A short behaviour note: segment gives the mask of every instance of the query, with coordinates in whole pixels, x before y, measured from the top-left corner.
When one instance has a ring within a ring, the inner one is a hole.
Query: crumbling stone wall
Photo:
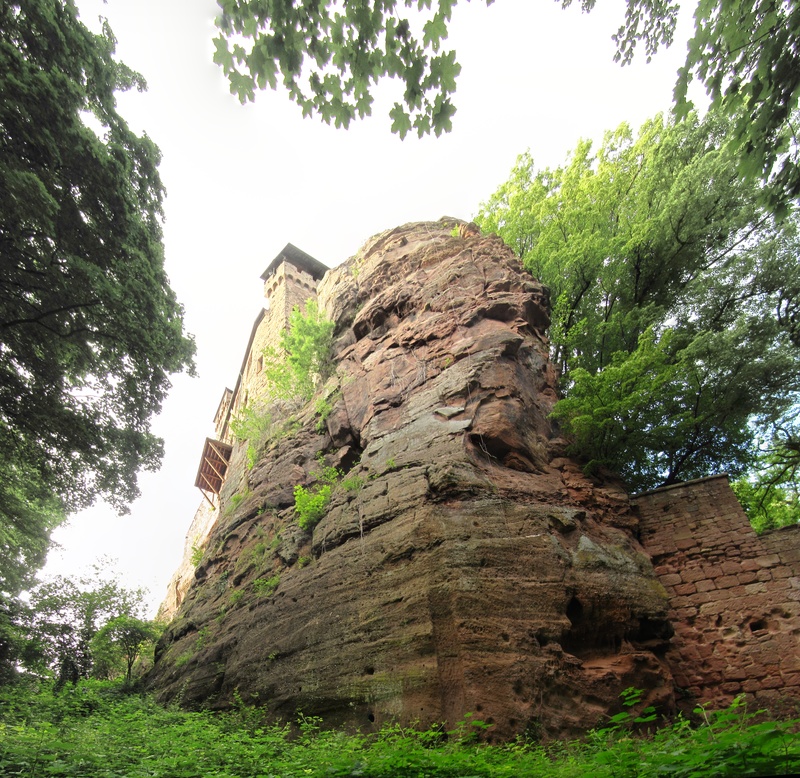
[[[709,702],[715,707],[725,705],[742,692],[752,695],[757,704],[779,713],[800,704],[800,525],[757,536],[728,483],[727,477],[722,475],[662,488],[634,498],[641,518],[641,540],[670,599],[670,617],[676,632],[665,656],[684,706]]]

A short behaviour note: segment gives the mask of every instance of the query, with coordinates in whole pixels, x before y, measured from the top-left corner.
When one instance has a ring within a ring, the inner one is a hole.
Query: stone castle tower
[[[218,518],[219,496],[236,443],[229,423],[240,412],[264,396],[268,385],[263,369],[266,348],[280,349],[281,333],[287,328],[291,312],[295,306],[302,308],[309,299],[316,299],[317,284],[329,269],[326,265],[288,242],[270,263],[262,275],[266,305],[255,318],[238,376],[233,389],[225,388],[214,417],[214,436],[206,438],[195,483],[204,495],[186,535],[182,562],[169,584],[167,595],[160,609],[160,615],[167,619],[172,616],[182,600],[194,574],[193,557],[201,551]]]

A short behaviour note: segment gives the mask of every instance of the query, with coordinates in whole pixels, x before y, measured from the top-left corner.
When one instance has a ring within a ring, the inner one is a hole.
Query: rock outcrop
[[[164,698],[224,707],[238,694],[280,716],[293,717],[297,711],[368,729],[389,721],[457,724],[468,712],[490,724],[489,738],[507,738],[523,732],[562,737],[595,725],[619,705],[619,693],[630,685],[647,690],[647,702],[671,706],[672,678],[661,657],[671,636],[666,593],[635,538],[637,521],[622,485],[611,477],[589,478],[564,453],[564,443],[547,417],[556,398],[556,376],[548,358],[549,295],[496,236],[454,236],[453,220],[402,226],[371,239],[359,254],[326,275],[318,289],[318,303],[336,323],[336,375],[314,401],[281,427],[252,469],[247,469],[243,450],[235,449],[221,497],[221,510],[194,581],[159,646],[150,684]],[[347,472],[333,490],[328,510],[311,533],[297,526],[293,492],[298,483],[312,488],[325,464]]]

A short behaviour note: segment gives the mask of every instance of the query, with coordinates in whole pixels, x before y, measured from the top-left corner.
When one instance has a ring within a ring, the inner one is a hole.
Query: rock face
[[[671,634],[666,593],[634,536],[637,522],[621,483],[589,478],[563,452],[563,443],[548,419],[557,386],[545,335],[549,313],[548,291],[523,270],[511,251],[495,236],[454,237],[453,220],[397,227],[370,240],[357,256],[327,274],[317,290],[320,305],[336,323],[336,372],[318,401],[298,410],[249,471],[241,451],[234,450],[218,519],[193,583],[159,646],[150,684],[164,698],[225,707],[237,693],[281,716],[293,717],[297,711],[368,729],[389,721],[457,724],[468,712],[490,724],[489,738],[503,739],[523,732],[565,736],[600,723],[629,685],[648,690],[647,701],[670,707],[673,681],[661,658]],[[292,492],[298,483],[313,488],[323,464],[346,471],[313,534],[297,526]]]

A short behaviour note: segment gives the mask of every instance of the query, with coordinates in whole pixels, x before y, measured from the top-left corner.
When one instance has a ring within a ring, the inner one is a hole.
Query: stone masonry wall
[[[725,706],[738,694],[745,692],[759,705],[778,713],[796,709],[800,702],[800,526],[785,528],[760,537],[753,531],[725,476],[717,476],[655,490],[633,498],[641,519],[641,542],[652,559],[656,572],[669,595],[675,635],[665,657],[677,685],[680,706],[690,708],[697,703],[709,703],[714,707]]]
[[[194,561],[195,548],[204,548],[218,517],[218,510],[208,500],[203,499],[198,507],[191,524],[186,534],[181,562],[173,574],[167,588],[166,594],[159,608],[158,618],[165,622],[174,617],[193,579],[196,565]]]

